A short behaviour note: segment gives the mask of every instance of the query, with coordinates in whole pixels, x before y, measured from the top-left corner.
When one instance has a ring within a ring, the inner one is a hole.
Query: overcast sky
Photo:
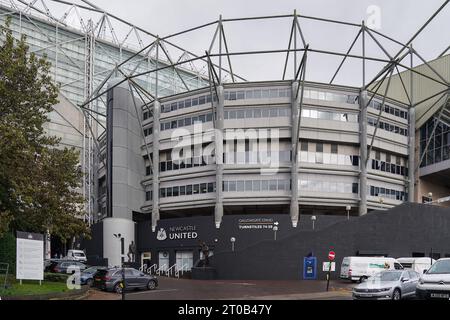
[[[369,21],[374,16],[367,13],[369,7],[375,5],[380,8],[380,27],[379,31],[405,43],[446,0],[314,0],[154,0],[89,0],[94,4],[104,9],[156,34],[163,36],[216,20],[221,13],[224,18],[230,18],[269,15],[291,14],[295,8],[299,14],[359,23],[363,20]],[[286,49],[288,44],[291,20],[287,19],[278,19],[267,21],[251,21],[235,23],[226,23],[224,27],[230,52],[271,49]],[[345,52],[348,48],[358,32],[358,28],[344,27],[333,24],[301,19],[300,23],[304,33],[306,41],[312,48]],[[450,44],[450,3],[414,42],[414,46],[427,61],[435,58]],[[231,57],[234,71],[250,80],[264,80],[281,78],[285,55],[265,55],[259,56]],[[314,81],[329,81],[342,58],[314,54],[309,56],[307,79]],[[171,39],[172,41],[197,54],[203,54],[209,46],[215,29],[211,27]],[[352,61],[342,69],[342,75],[336,79],[338,83],[361,84],[360,62]],[[367,54],[376,57],[385,58],[384,53],[368,38],[367,43]],[[373,75],[384,65],[379,63],[368,63],[368,78]],[[379,38],[393,56],[400,47]],[[361,54],[361,46],[358,41],[352,54]],[[289,74],[292,78],[293,70],[292,65]]]

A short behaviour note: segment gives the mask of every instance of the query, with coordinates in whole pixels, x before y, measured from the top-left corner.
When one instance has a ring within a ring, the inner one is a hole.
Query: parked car
[[[80,262],[76,261],[73,261],[67,260],[65,261],[61,261],[56,264],[51,270],[51,272],[60,273],[67,273],[69,269],[74,269],[79,268],[80,271],[84,271],[87,267],[86,265]]]
[[[341,266],[340,277],[342,279],[350,280],[354,282],[358,281],[361,282],[371,276],[384,270],[400,270],[404,268],[396,259],[387,257],[366,257],[358,256],[356,257],[345,257],[342,262]]]
[[[414,270],[420,274],[422,274],[431,267],[431,265],[435,263],[437,261],[433,259],[425,257],[404,257],[402,258],[397,258],[398,262],[402,264],[402,266],[406,269]]]
[[[122,268],[111,268],[109,269],[99,270],[94,277],[94,286],[103,290],[109,291],[113,291],[120,294],[122,293]],[[153,290],[158,287],[158,279],[154,276],[146,274],[138,270],[131,268],[125,268],[125,285],[126,289],[144,289]]]
[[[64,260],[58,259],[49,259],[44,261],[44,272],[52,272],[53,268],[59,263]]]
[[[84,251],[80,250],[68,250],[67,256],[66,259],[71,260],[73,260],[81,262],[87,262],[87,258]]]
[[[410,270],[385,270],[387,271],[382,271],[370,277],[353,289],[353,299],[365,299],[388,300],[400,300],[403,298],[415,296],[416,287],[420,276],[417,272]]]
[[[416,296],[420,299],[450,299],[450,258],[443,258],[438,260],[431,266],[429,270],[424,273],[420,278],[419,282],[416,289]]]
[[[88,285],[90,288],[93,284],[95,275],[99,270],[106,269],[106,267],[100,266],[94,266],[90,267],[81,272],[80,279],[80,284],[83,285]]]

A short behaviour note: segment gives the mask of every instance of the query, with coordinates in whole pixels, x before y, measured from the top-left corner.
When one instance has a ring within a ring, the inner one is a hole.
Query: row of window
[[[304,98],[311,99],[327,101],[332,101],[351,104],[355,104],[359,103],[359,99],[358,95],[353,95],[337,93],[323,91],[319,91],[310,89],[305,89],[304,92]]]
[[[265,118],[286,117],[290,117],[291,111],[290,113],[290,108],[284,108],[278,107],[280,108],[248,108],[236,110],[224,111],[224,119],[238,119],[259,118]]]
[[[291,191],[291,180],[289,179],[285,180],[281,179],[273,179],[269,180],[248,180],[226,181],[223,182],[223,192],[248,192],[271,191]]]
[[[301,179],[299,182],[299,191],[314,192],[336,193],[359,194],[359,184],[357,183],[346,182],[330,181],[322,181],[316,180]]]
[[[360,158],[358,155],[349,155],[329,153],[301,151],[300,154],[300,162],[312,163],[317,164],[343,165],[348,166],[359,166],[359,162]]]
[[[215,192],[215,182],[210,183],[190,184],[191,185],[177,186],[164,188],[160,188],[160,198],[173,197],[192,195],[211,193]]]
[[[215,164],[215,160],[214,157],[210,156],[197,156],[199,157],[185,158],[181,160],[177,160],[171,161],[173,160],[161,161],[160,164],[160,171],[163,172],[167,171],[178,170],[188,168],[204,166],[211,164]]]
[[[394,116],[402,118],[408,120],[408,112],[398,108],[385,104],[384,107],[384,112],[388,113]],[[369,107],[379,110],[381,109],[382,103],[373,99],[372,100],[369,105]]]
[[[399,165],[378,160],[372,159],[372,169],[385,172],[399,175],[403,176],[407,176],[408,174],[408,170],[409,169],[404,166]]]
[[[389,198],[390,199],[402,201],[407,201],[408,195],[406,192],[392,189],[385,188],[383,187],[369,186],[368,188],[368,192],[370,196],[379,197]]]
[[[249,192],[272,191],[291,191],[291,180],[273,179],[271,180],[249,180],[223,181],[223,192]],[[303,180],[299,180],[299,187],[300,191],[309,191],[333,193],[348,193],[359,194],[359,187],[358,183],[339,182],[331,181]],[[162,198],[211,193],[215,192],[215,183],[204,183],[182,186],[177,186],[164,188],[160,188],[160,197]],[[386,198],[401,201],[406,201],[408,196],[407,192],[382,187],[368,186],[368,192],[370,196]],[[153,196],[152,190],[146,192],[146,201],[151,201]]]
[[[358,114],[329,111],[322,111],[311,109],[310,109],[304,108],[306,109],[302,109],[302,117],[307,118],[319,119],[324,120],[329,120],[347,122],[353,122],[357,123],[358,121]]]
[[[178,110],[192,107],[209,103],[211,103],[212,99],[210,94],[206,94],[208,95],[205,95],[193,98],[188,98],[184,100],[170,103],[162,104],[161,105],[161,111],[162,113],[166,113]],[[216,97],[214,94],[214,101],[216,101]]]
[[[403,128],[395,125],[390,124],[386,122],[380,121],[377,124],[377,120],[374,118],[368,117],[367,122],[370,126],[376,127],[378,125],[379,128],[384,130],[405,136],[408,136],[408,129]]]
[[[179,128],[182,127],[193,125],[198,122],[198,123],[202,123],[211,122],[213,119],[213,115],[212,113],[209,113],[200,115],[169,121],[160,123],[160,127],[161,131]]]
[[[234,91],[228,90],[224,92],[224,100],[232,101],[237,100],[254,99],[258,99],[283,98],[291,96],[291,92],[290,88],[273,88],[271,89],[258,89],[244,90]]]

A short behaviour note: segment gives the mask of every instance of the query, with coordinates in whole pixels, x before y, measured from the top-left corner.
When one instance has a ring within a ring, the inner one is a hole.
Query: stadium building
[[[117,266],[126,261],[131,242],[137,245],[136,262],[143,268],[173,275],[192,271],[202,258],[199,243],[205,241],[210,245],[215,276],[223,278],[298,278],[302,271],[301,259],[309,254],[324,256],[331,246],[341,251],[337,255],[428,255],[432,246],[444,257],[450,250],[445,244],[445,230],[450,222],[445,214],[450,194],[449,132],[450,108],[449,100],[450,58],[446,50],[433,61],[425,61],[412,46],[416,36],[402,43],[365,25],[301,15],[295,12],[290,15],[228,19],[222,19],[160,38],[148,33],[147,45],[134,50],[103,40],[93,41],[88,32],[79,43],[84,52],[82,79],[91,83],[76,89],[67,78],[66,95],[89,120],[86,131],[104,126],[92,140],[91,190],[96,223],[92,225],[93,240],[85,244],[88,256],[93,260]],[[235,23],[268,22],[282,19],[292,23],[288,48],[252,50],[229,50],[224,25]],[[310,44],[301,26],[305,21],[352,28],[358,33],[347,52],[325,50]],[[247,81],[231,67],[240,56],[282,54],[283,76],[272,80]],[[204,45],[205,54],[195,55],[174,45],[181,58],[173,60],[167,47],[180,35],[186,36],[212,25],[216,30]],[[319,65],[308,62],[323,55],[338,57],[328,80],[308,81],[308,73]],[[348,60],[356,60],[360,69],[346,73],[352,84],[334,82]],[[417,238],[410,246],[389,244],[392,233]],[[369,40],[385,54],[378,57],[367,49]],[[431,240],[421,228],[428,225],[440,238]],[[398,45],[391,52],[382,45],[384,40]],[[22,10],[14,14],[16,23],[22,21]],[[98,61],[98,72],[92,73],[92,61]],[[362,46],[357,53],[351,52],[356,42]],[[369,63],[378,63],[379,68],[369,70]],[[99,20],[98,26],[108,25],[108,19]],[[105,13],[91,4],[90,11]],[[72,43],[80,35],[72,30]],[[68,30],[58,27],[62,34],[70,34]],[[67,68],[61,67],[61,80]],[[428,19],[421,30],[425,29],[432,19]],[[50,25],[48,21],[38,21],[43,25]],[[55,56],[54,63],[62,61]]]

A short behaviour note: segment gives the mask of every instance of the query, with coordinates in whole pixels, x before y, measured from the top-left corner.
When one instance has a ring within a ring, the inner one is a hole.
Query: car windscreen
[[[432,265],[430,269],[427,272],[427,274],[450,274],[450,260],[441,260],[443,261],[438,261]]]
[[[85,257],[85,254],[83,253],[78,253],[76,252],[72,254],[76,257]]]
[[[402,274],[402,272],[381,272],[377,274],[376,274],[369,279],[372,281],[399,281]]]

